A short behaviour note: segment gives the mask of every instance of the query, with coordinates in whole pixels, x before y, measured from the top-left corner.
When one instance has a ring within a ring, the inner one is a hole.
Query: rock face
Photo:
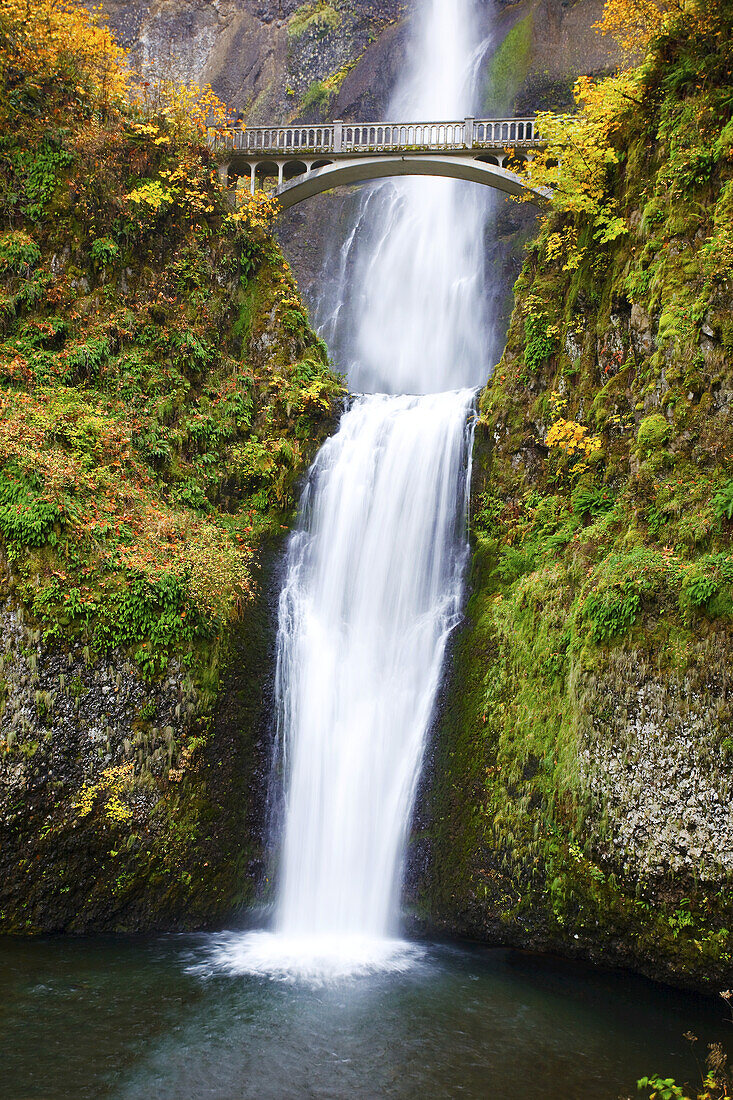
[[[606,201],[616,204],[623,230],[616,240],[600,246],[584,220],[557,203],[525,258],[504,354],[481,398],[474,465],[473,554],[466,619],[458,634],[434,741],[428,786],[419,810],[410,895],[430,928],[457,930],[484,941],[555,950],[634,967],[658,979],[715,990],[731,985],[733,833],[730,670],[733,629],[733,438],[733,344],[730,245],[731,136],[700,90],[693,106],[674,78],[697,64],[711,65],[727,95],[729,83],[728,29],[714,43],[691,27],[649,61],[638,86],[648,110],[617,109],[619,166],[609,172]],[[571,260],[552,254],[563,234],[577,229],[582,250]],[[704,173],[693,167],[715,146]]]
[[[299,4],[294,0],[133,0],[133,4],[111,0],[104,6],[110,22],[138,70],[151,76],[168,75],[176,79],[210,83],[233,110],[243,113],[250,123],[275,122],[295,116],[304,106],[303,101],[312,85],[330,80],[330,87],[305,105],[320,109],[331,103],[350,70],[360,59],[371,78],[381,71],[384,45],[378,42],[381,32],[401,18],[407,5],[401,0],[337,0],[332,4]],[[367,79],[376,108],[389,84],[389,73],[378,82]],[[364,78],[354,84],[356,100],[366,84]],[[390,35],[390,49],[397,48]]]
[[[733,873],[733,815],[729,753],[725,738],[731,715],[730,640],[724,635],[689,646],[689,664],[684,674],[659,675],[642,653],[609,654],[606,668],[588,678],[582,698],[588,718],[580,745],[581,775],[600,818],[605,818],[607,838],[597,844],[600,858],[618,862],[626,875],[661,884],[668,876],[714,882]]]
[[[0,852],[0,910],[7,930],[83,928],[86,922],[114,927],[114,893],[123,896],[122,884],[113,893],[111,912],[103,913],[106,892],[101,863],[113,864],[119,856],[112,841],[120,824],[126,825],[133,842],[118,861],[125,872],[131,851],[140,857],[142,848],[153,846],[164,827],[162,786],[180,781],[181,746],[192,729],[198,708],[195,688],[178,663],[172,663],[164,681],[147,685],[137,667],[120,652],[104,663],[92,659],[89,648],[75,644],[65,651],[47,649],[40,641],[40,631],[26,624],[23,610],[9,597],[1,608],[3,712],[0,734],[5,751],[0,757],[0,819],[4,841]],[[87,819],[96,798],[104,802],[105,823],[111,839],[105,851],[103,836],[90,834]],[[150,779],[147,785],[132,782],[134,774],[144,771]],[[56,845],[64,835],[64,854],[60,860]],[[92,896],[98,891],[101,908],[97,910]]]
[[[219,704],[208,716],[188,672],[174,661],[161,682],[146,683],[135,664],[119,651],[101,661],[87,646],[73,645],[62,651],[45,646],[10,596],[0,612],[4,649],[2,655],[3,716],[0,725],[0,922],[5,933],[117,931],[196,928],[229,915],[240,905],[252,903],[263,876],[264,821],[271,735],[271,679],[274,666],[274,612],[269,571],[278,559],[270,553],[260,579],[263,587],[244,624],[230,639],[231,668],[222,675]]]

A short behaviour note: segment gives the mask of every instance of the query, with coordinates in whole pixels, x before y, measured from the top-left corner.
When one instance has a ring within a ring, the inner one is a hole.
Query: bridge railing
[[[525,146],[539,144],[534,118],[494,119],[467,119],[457,121],[393,123],[388,122],[363,124],[338,122],[332,124],[250,128],[226,131],[214,138],[214,145],[219,150],[262,156],[280,156],[304,154],[321,154],[325,155],[403,150],[451,150],[500,147],[508,145]]]

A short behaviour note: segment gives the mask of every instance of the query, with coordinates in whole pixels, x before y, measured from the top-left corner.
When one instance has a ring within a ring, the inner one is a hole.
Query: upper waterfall
[[[457,181],[414,178],[377,184],[364,201],[354,241],[347,242],[350,285],[339,288],[340,303],[326,327],[327,338],[340,350],[351,388],[357,391],[422,394],[481,384],[487,376],[487,295],[484,256],[484,234],[490,198],[482,188]],[[477,105],[475,56],[480,45],[474,0],[424,0],[417,9],[406,68],[389,107],[390,117],[452,119],[473,114]]]

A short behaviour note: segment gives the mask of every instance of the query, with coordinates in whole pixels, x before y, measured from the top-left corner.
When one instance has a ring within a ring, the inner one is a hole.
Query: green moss
[[[487,117],[505,114],[511,107],[514,99],[525,81],[529,69],[533,32],[533,16],[531,12],[514,25],[494,53],[488,66],[484,96],[484,112]]]
[[[304,113],[315,110],[323,116],[327,110],[331,97],[331,93],[325,83],[321,81],[314,81],[307,90],[300,104],[300,112]]]
[[[290,18],[288,24],[288,37],[292,40],[297,40],[307,33],[315,34],[319,38],[335,31],[341,26],[343,15],[332,5],[322,0],[316,0],[301,5]]]
[[[727,790],[728,749],[718,749],[727,735],[727,662],[733,639],[732,529],[733,425],[723,393],[733,387],[726,323],[730,291],[717,272],[733,270],[724,234],[733,235],[730,162],[706,155],[731,119],[730,76],[720,75],[722,88],[687,86],[683,95],[667,81],[671,72],[727,50],[723,38],[698,44],[693,32],[666,42],[664,56],[646,70],[651,97],[644,112],[619,111],[618,152],[623,167],[608,173],[608,194],[630,228],[626,236],[598,245],[591,218],[551,210],[518,278],[506,350],[480,400],[481,419],[476,437],[471,594],[465,625],[455,642],[454,671],[437,734],[435,771],[421,840],[432,850],[432,868],[422,876],[418,904],[431,923],[490,940],[588,953],[682,983],[710,986],[731,976],[725,872],[708,870],[709,885],[700,882],[695,863],[656,878],[645,870],[654,841],[625,840],[617,812],[600,794],[613,756],[616,789],[624,790],[624,769],[638,751],[637,725],[651,719],[684,756],[679,723],[694,713],[705,730],[700,763],[723,799]],[[586,461],[547,447],[548,428],[561,417],[599,434],[601,447]],[[565,271],[552,249],[565,230],[575,232],[583,256],[576,270]],[[657,691],[650,719],[638,701]],[[715,865],[716,851],[705,851],[706,866]]]

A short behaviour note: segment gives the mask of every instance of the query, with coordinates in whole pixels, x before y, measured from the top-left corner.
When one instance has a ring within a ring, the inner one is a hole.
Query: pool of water
[[[421,945],[406,953],[404,967],[322,982],[247,974],[236,965],[239,933],[145,939],[105,938],[22,940],[0,939],[0,1096],[9,1100],[57,1100],[112,1097],[122,1100],[255,1100],[458,1097],[505,1100],[609,1100],[636,1095],[635,1079],[653,1071],[694,1080],[696,1067],[683,1033],[691,1028],[704,1042],[727,1038],[723,1003],[676,992],[628,975],[505,950]]]

